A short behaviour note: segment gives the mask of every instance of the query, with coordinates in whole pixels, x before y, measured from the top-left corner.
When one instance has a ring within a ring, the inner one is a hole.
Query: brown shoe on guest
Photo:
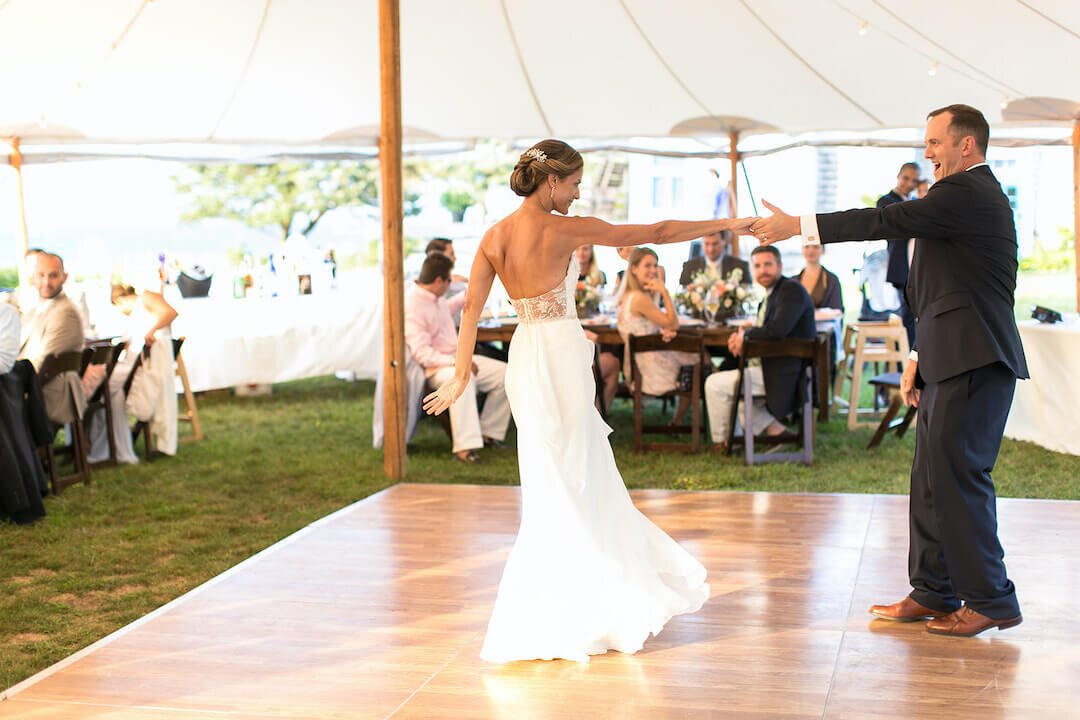
[[[911,622],[947,616],[949,613],[942,611],[936,611],[921,605],[909,597],[905,597],[902,601],[891,605],[875,605],[870,608],[869,612],[879,618],[899,622]]]
[[[972,637],[984,631],[993,627],[1003,630],[1019,625],[1022,621],[1022,616],[1018,615],[1009,619],[1000,620],[991,618],[981,614],[966,605],[958,610],[944,617],[933,619],[927,623],[927,629],[930,633],[944,635],[960,637]]]

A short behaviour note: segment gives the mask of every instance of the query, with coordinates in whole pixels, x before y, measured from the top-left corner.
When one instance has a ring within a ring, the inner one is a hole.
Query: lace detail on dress
[[[562,284],[538,296],[511,300],[520,322],[528,324],[548,321],[568,319],[578,319],[574,299],[573,287],[570,283],[571,277],[576,283],[577,271],[577,265],[576,258],[572,256],[568,268],[567,277]]]
[[[576,311],[570,307],[572,303],[568,303],[567,293],[563,285],[536,297],[521,299],[511,299],[512,304],[516,311],[521,323],[532,323],[576,317]]]

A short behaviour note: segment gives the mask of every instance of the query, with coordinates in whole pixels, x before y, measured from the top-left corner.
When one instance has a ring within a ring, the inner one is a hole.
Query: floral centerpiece
[[[598,313],[601,298],[598,289],[587,283],[579,283],[578,289],[575,292],[575,300],[577,311],[579,318],[584,318]]]
[[[719,272],[708,268],[703,269],[694,275],[689,286],[675,295],[675,302],[698,315],[704,317],[709,323],[722,322],[738,314],[750,297],[750,291],[742,285],[742,269],[737,267],[730,271],[726,278],[722,277]]]

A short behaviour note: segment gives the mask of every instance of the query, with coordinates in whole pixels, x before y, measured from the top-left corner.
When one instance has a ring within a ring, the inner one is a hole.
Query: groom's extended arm
[[[900,237],[916,237],[929,240],[945,238],[962,229],[968,223],[966,209],[969,199],[969,190],[961,181],[947,177],[934,184],[925,198],[892,204],[881,208],[870,208],[798,217],[789,215],[766,202],[773,215],[760,219],[750,229],[764,244],[771,244],[800,234],[808,241],[825,243]]]

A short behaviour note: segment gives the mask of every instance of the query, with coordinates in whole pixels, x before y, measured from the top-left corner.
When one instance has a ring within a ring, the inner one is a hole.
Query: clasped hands
[[[745,230],[757,237],[761,245],[769,245],[786,239],[801,233],[801,223],[798,217],[789,215],[767,201],[762,200],[763,205],[772,212],[771,216],[739,218],[733,221],[735,224],[732,229],[736,234]]]

